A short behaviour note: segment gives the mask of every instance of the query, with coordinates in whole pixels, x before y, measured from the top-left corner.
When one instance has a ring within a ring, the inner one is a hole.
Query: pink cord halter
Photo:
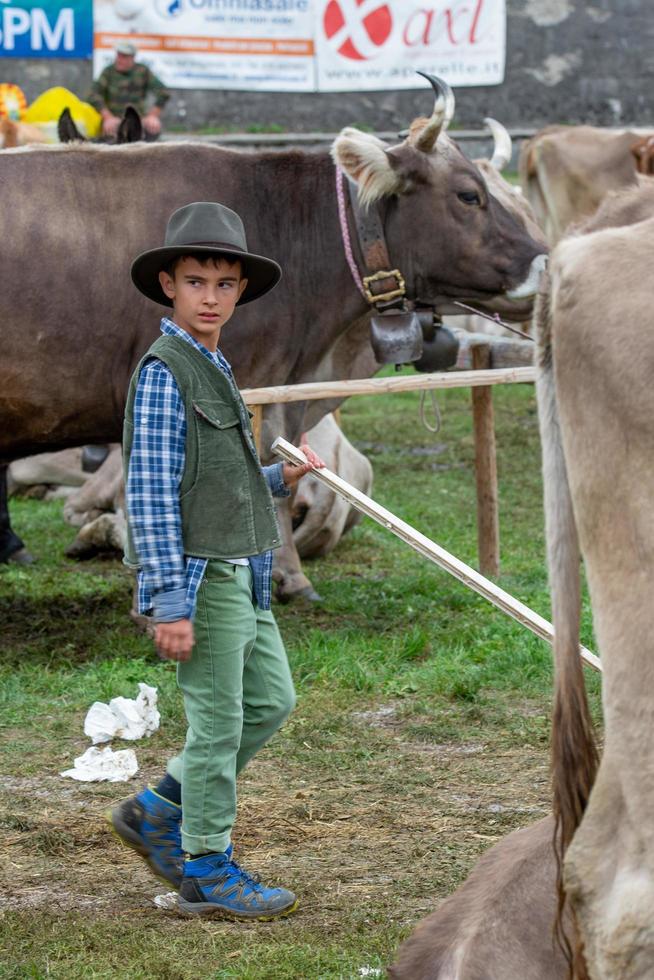
[[[363,284],[352,250],[346,212],[344,192],[344,181],[348,179],[342,170],[337,165],[335,169],[336,177],[336,189],[338,205],[338,210],[344,249],[349,268],[354,282],[362,296],[365,298],[365,294]]]

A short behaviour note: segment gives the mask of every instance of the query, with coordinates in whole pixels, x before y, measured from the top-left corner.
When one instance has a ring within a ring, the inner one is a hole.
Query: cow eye
[[[459,192],[457,195],[458,197],[463,203],[471,205],[481,205],[481,200],[479,194],[475,191],[467,191],[463,192]]]

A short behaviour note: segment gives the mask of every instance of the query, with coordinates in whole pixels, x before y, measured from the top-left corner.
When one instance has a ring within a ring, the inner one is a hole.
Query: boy
[[[248,416],[229,367],[217,347],[221,332],[237,306],[261,297],[276,285],[282,274],[276,261],[249,253],[240,216],[217,203],[193,203],[174,212],[168,223],[164,246],[142,253],[132,264],[132,280],[144,295],[173,309],[172,317],[163,317],[160,336],[137,366],[128,393],[123,443],[128,521],[126,563],[139,568],[139,612],[152,611],[159,656],[175,661],[189,727],[184,752],[169,762],[166,774],[154,789],[148,788],[114,808],[109,818],[117,835],[142,856],[157,875],[179,889],[179,909],[186,914],[265,920],[292,913],[298,904],[288,889],[265,887],[232,860],[231,832],[236,812],[236,775],[286,719],[294,704],[293,686],[283,644],[270,608],[272,549],[280,543],[271,494],[280,497],[306,472],[324,463],[305,446],[308,464],[296,467],[281,463],[261,469]]]

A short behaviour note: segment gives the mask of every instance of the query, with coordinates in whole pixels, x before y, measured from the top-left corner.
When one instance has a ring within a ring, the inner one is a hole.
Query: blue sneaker
[[[181,843],[181,829],[182,808],[163,798],[147,787],[137,795],[122,802],[112,809],[108,816],[109,821],[120,840],[143,857],[154,874],[177,889],[181,884],[184,864]]]
[[[231,859],[232,849],[231,844],[225,853],[213,853],[185,861],[183,879],[179,892],[178,905],[180,911],[185,915],[266,921],[289,915],[295,911],[298,905],[296,897],[291,891],[281,888],[266,888],[257,879],[241,869],[237,863]]]

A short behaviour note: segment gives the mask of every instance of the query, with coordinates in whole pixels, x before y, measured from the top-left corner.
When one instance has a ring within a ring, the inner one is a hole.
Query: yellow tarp
[[[84,136],[90,138],[100,135],[101,129],[101,115],[89,104],[82,101],[71,92],[63,87],[54,87],[44,92],[28,107],[23,116],[23,121],[37,124],[56,123],[63,110],[68,107],[76,126]]]

